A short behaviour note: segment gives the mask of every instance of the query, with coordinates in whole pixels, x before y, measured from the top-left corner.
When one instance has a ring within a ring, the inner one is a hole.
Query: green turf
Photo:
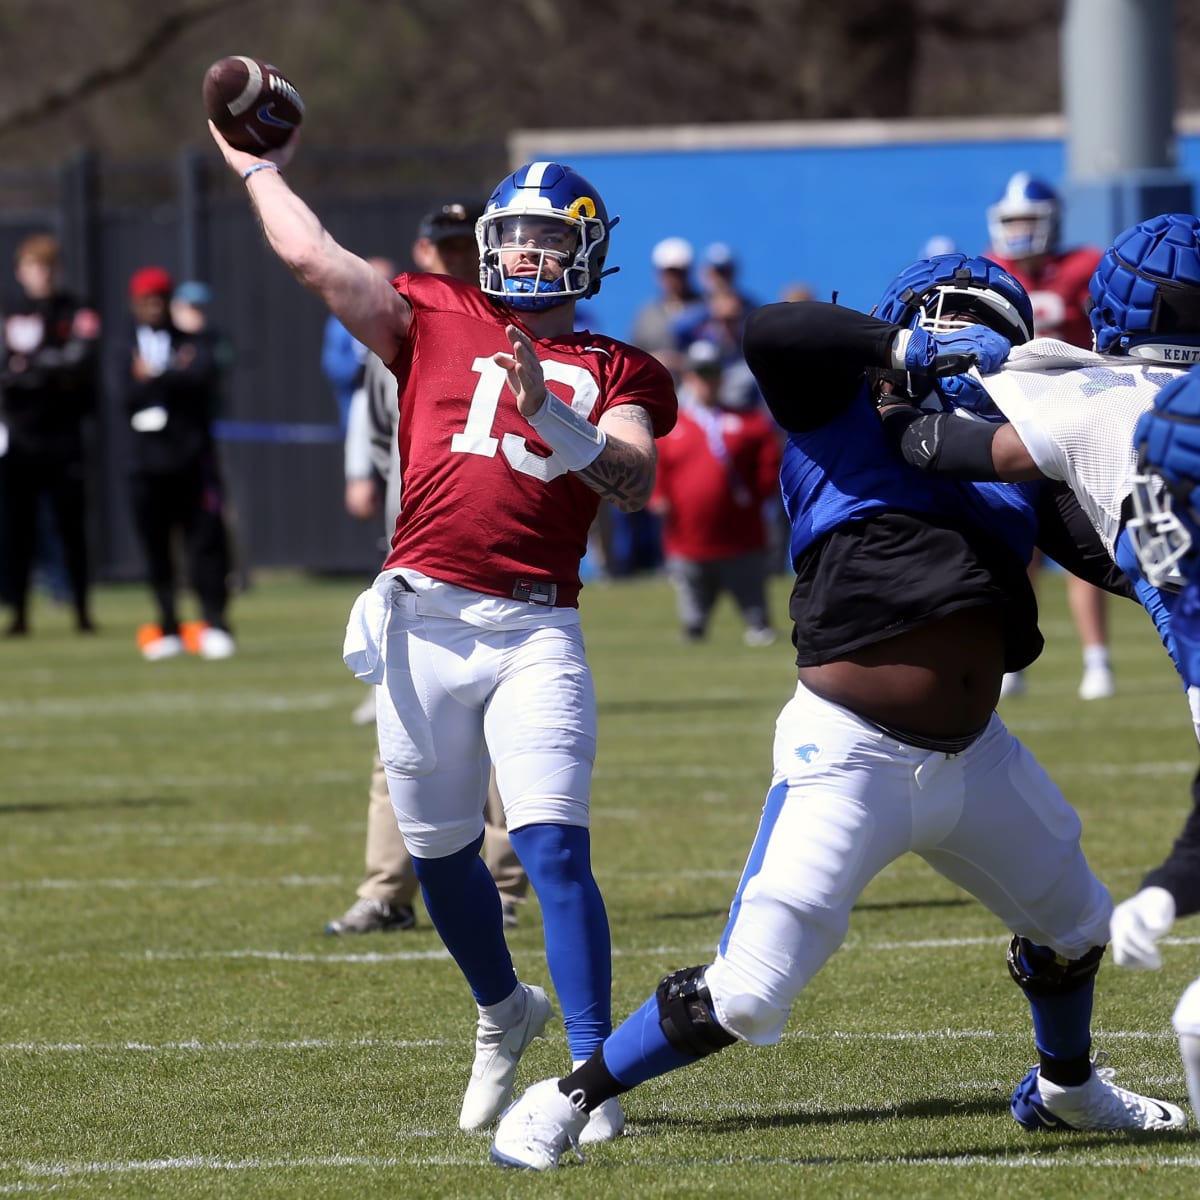
[[[30,640],[0,642],[0,1195],[142,1197],[797,1197],[1195,1197],[1200,1154],[1192,1137],[1027,1136],[1008,1118],[1006,1097],[1032,1060],[1027,1008],[1004,968],[1005,934],[981,908],[911,857],[892,866],[861,898],[846,945],[798,1002],[781,1046],[732,1049],[627,1096],[630,1135],[588,1153],[588,1162],[542,1178],[487,1167],[487,1137],[458,1133],[455,1120],[472,1053],[473,1004],[422,912],[416,931],[341,941],[322,935],[324,922],[347,907],[359,878],[372,734],[349,721],[363,692],[340,664],[341,631],[357,582],[265,578],[235,604],[240,653],[230,661],[141,662],[132,634],[148,608],[143,589],[102,589],[97,602],[100,636],[77,638],[64,613],[41,601]],[[665,971],[709,960],[769,781],[773,719],[795,680],[787,646],[745,649],[734,615],[723,607],[707,644],[679,644],[667,585],[651,580],[585,590],[584,622],[600,700],[601,744],[594,789],[594,858],[614,929],[614,1008],[621,1017],[642,1001]],[[1083,813],[1088,854],[1119,900],[1166,851],[1187,809],[1197,750],[1176,680],[1142,611],[1126,603],[1113,609],[1117,698],[1086,704],[1075,699],[1080,660],[1058,576],[1042,581],[1046,654],[1030,673],[1030,692],[1002,709]],[[1096,1037],[1128,1085],[1186,1100],[1169,1014],[1199,962],[1184,923],[1160,973],[1132,975],[1105,964],[1099,978]],[[536,904],[527,905],[510,943],[524,979],[548,985]],[[563,1071],[568,1059],[560,1025],[522,1063],[523,1083]],[[774,585],[781,614],[787,583]]]

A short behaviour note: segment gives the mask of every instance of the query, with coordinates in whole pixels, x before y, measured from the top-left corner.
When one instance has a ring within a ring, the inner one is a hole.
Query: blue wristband
[[[264,161],[253,164],[240,174],[243,181],[247,180],[253,173],[266,169],[274,170],[279,173],[280,167],[276,163],[268,161]]]

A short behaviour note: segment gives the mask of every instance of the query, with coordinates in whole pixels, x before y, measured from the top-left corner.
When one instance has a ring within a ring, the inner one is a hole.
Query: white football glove
[[[1154,886],[1143,889],[1129,899],[1116,906],[1111,917],[1110,938],[1114,961],[1120,966],[1135,969],[1156,969],[1163,965],[1157,941],[1169,931],[1175,918],[1176,907],[1172,895],[1164,888]]]

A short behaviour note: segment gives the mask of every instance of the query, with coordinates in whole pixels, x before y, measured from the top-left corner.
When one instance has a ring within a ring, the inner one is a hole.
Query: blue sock
[[[477,1003],[481,1005],[496,1004],[508,997],[517,986],[518,981],[503,933],[501,901],[494,882],[479,854],[483,839],[482,833],[474,842],[451,855],[434,859],[413,858],[415,871],[430,918],[447,949],[467,980]]]
[[[603,1053],[605,1066],[614,1078],[626,1088],[632,1088],[650,1079],[698,1061],[695,1057],[676,1048],[668,1042],[660,1027],[657,997],[653,995],[620,1025],[604,1043]]]
[[[590,831],[577,826],[536,823],[510,832],[511,842],[526,871],[541,908],[548,967],[561,1008],[573,1062],[588,1058],[611,1030],[611,946],[608,922],[603,900],[590,870]]]
[[[1089,979],[1082,987],[1064,995],[1034,995],[1026,992],[1032,1013],[1036,1043],[1039,1054],[1052,1059],[1073,1060],[1088,1056],[1091,1044],[1090,1021],[1093,1007],[1094,979]]]
[[[1023,987],[1032,1012],[1036,1045],[1048,1077],[1055,1077],[1054,1066],[1059,1063],[1074,1065],[1076,1075],[1090,1073],[1090,1067],[1085,1071],[1091,1044],[1090,1022],[1092,1016],[1095,978],[1093,973],[1074,989],[1063,993],[1037,994],[1028,988]],[[1036,979],[1040,966],[1046,974],[1045,966],[1055,963],[1055,953],[1049,949],[1023,940],[1020,952],[1021,966]],[[1055,1080],[1063,1083],[1073,1081],[1069,1078]]]

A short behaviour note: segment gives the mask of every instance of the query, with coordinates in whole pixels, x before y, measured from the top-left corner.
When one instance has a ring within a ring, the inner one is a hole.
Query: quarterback
[[[496,186],[477,224],[481,290],[447,276],[405,273],[389,281],[333,239],[281,175],[296,141],[262,157],[233,149],[213,127],[214,140],[245,186],[271,249],[398,378],[403,502],[383,572],[355,604],[348,624],[343,657],[359,679],[378,685],[377,738],[396,819],[414,863],[429,917],[471,988],[478,1009],[475,1058],[458,1123],[468,1131],[488,1125],[510,1101],[519,1057],[551,1017],[544,989],[519,982],[504,938],[500,897],[480,855],[489,764],[493,763],[512,841],[541,904],[549,972],[561,1005],[573,1062],[588,1058],[610,1030],[611,950],[606,912],[590,864],[589,799],[598,717],[578,619],[579,565],[601,497],[630,512],[646,505],[655,480],[656,440],[674,426],[677,402],[669,375],[652,357],[609,337],[574,330],[575,304],[600,288],[612,224],[597,190],[568,166],[546,161],[528,163]],[[604,1140],[619,1133],[625,1119],[615,1098],[592,1118],[583,1140]]]

